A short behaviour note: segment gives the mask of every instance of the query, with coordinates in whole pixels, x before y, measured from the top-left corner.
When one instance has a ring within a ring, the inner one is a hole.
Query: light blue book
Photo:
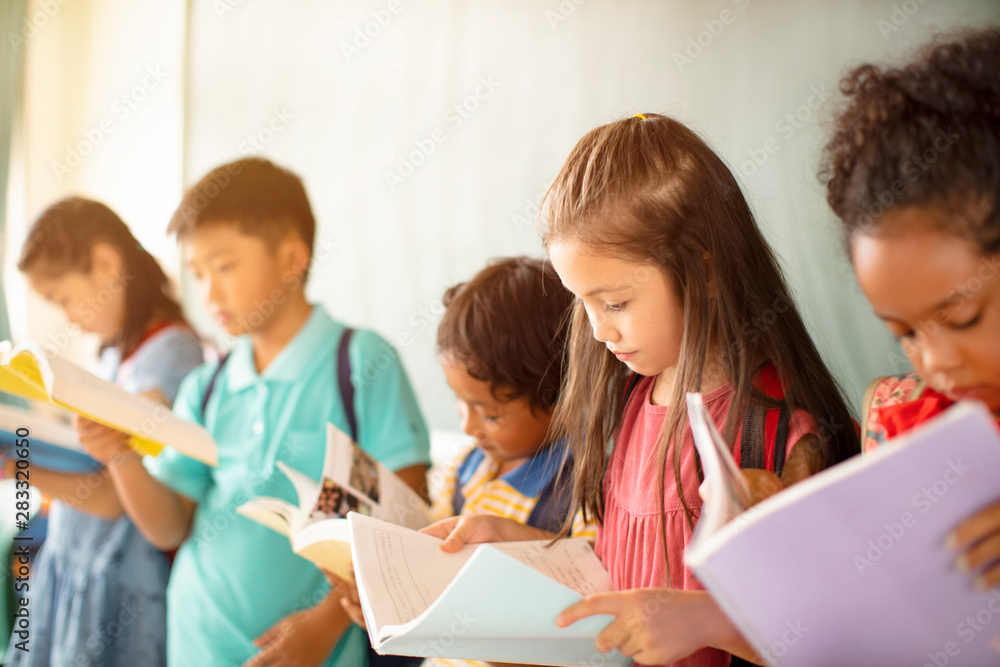
[[[614,619],[607,615],[592,616],[563,629],[555,626],[555,616],[584,596],[612,590],[610,578],[587,540],[578,538],[563,539],[550,546],[549,540],[470,545],[453,554],[442,552],[437,538],[355,513],[347,515],[351,526],[353,559],[360,598],[373,648],[382,654],[548,665],[628,666],[633,662],[616,651],[604,655],[595,649],[596,636]]]

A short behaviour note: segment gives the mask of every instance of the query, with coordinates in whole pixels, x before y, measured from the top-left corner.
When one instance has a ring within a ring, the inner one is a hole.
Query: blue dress
[[[169,569],[166,557],[144,538],[126,515],[112,522],[78,511],[56,499],[51,503],[47,537],[34,563],[30,578],[30,598],[32,629],[29,653],[15,649],[13,640],[7,654],[8,667],[156,667],[166,665],[166,620],[165,593]],[[200,340],[185,327],[171,326],[149,337],[124,364],[115,348],[102,353],[98,374],[137,394],[158,390],[172,403],[182,378],[203,361]],[[87,494],[86,481],[78,485],[80,496]],[[98,480],[104,471],[93,474]]]

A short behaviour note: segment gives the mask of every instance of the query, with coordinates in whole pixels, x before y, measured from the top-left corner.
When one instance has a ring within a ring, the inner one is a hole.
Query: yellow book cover
[[[158,454],[164,446],[171,446],[186,455],[211,465],[217,465],[217,445],[207,431],[199,425],[179,419],[165,406],[143,397],[132,395],[116,385],[96,376],[61,356],[48,354],[37,343],[29,341],[13,346],[9,340],[0,343],[0,391],[33,400],[48,402],[130,435],[130,445],[141,454]]]

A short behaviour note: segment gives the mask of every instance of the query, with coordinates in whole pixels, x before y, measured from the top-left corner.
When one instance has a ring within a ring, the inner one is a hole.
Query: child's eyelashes
[[[604,304],[604,311],[611,313],[618,312],[624,309],[628,302],[620,302],[622,303]],[[574,306],[581,306],[589,311],[590,307],[580,298],[578,297],[574,299]]]
[[[967,330],[972,328],[980,322],[982,317],[982,313],[978,313],[970,319],[964,322],[952,322],[947,324],[948,328],[958,331]],[[911,329],[904,332],[895,334],[896,340],[900,342],[914,342],[918,337],[918,332]]]
[[[963,323],[952,323],[950,328],[957,330],[963,330],[971,328],[978,324],[981,319],[982,313],[978,313],[970,319]]]

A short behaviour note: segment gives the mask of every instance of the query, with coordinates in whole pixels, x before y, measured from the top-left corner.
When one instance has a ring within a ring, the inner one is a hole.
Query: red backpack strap
[[[643,378],[643,376],[634,372],[628,376],[626,383],[623,400],[623,406],[627,405],[630,398],[635,389]]]
[[[739,445],[736,452],[737,463],[743,468],[757,468],[769,470],[780,476],[785,460],[790,418],[790,410],[784,402],[784,391],[774,365],[767,362],[760,370],[754,380],[754,388],[765,396],[781,402],[781,406],[770,408],[758,401],[751,401],[743,416]]]

